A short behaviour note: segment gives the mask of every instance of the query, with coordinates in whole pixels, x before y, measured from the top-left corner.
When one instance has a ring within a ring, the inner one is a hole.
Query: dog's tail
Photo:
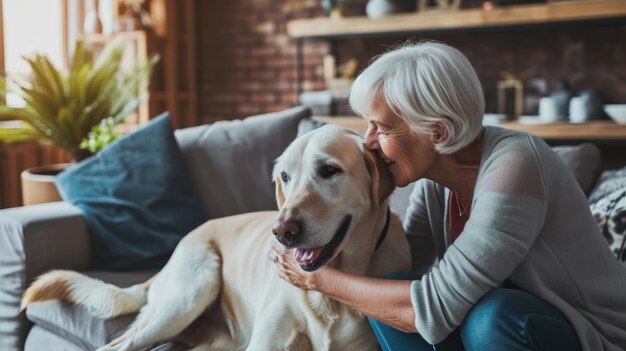
[[[20,310],[24,310],[31,303],[55,299],[71,302],[85,307],[93,314],[101,318],[110,318],[120,315],[139,311],[147,301],[147,291],[152,280],[126,288],[120,288],[97,279],[91,278],[77,272],[62,270],[54,270],[40,276],[31,284],[22,297]]]

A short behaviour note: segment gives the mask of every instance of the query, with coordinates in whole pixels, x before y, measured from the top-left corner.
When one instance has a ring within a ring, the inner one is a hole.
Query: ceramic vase
[[[393,13],[394,7],[392,3],[388,0],[368,0],[366,7],[366,13],[369,18],[373,19],[377,19]]]

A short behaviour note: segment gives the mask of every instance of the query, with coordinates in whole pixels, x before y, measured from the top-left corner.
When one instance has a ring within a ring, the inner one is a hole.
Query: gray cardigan
[[[543,299],[561,311],[576,329],[584,350],[626,350],[626,268],[615,259],[590,212],[586,198],[573,177],[561,160],[541,138],[495,127],[485,127],[481,162],[472,205],[472,213],[460,237],[452,243],[448,225],[447,208],[449,191],[429,180],[420,180],[413,191],[405,222],[406,233],[417,238],[416,254],[424,274],[421,280],[412,282],[411,293],[417,331],[431,344],[439,343],[462,323],[467,313],[480,298],[508,278],[517,286]]]

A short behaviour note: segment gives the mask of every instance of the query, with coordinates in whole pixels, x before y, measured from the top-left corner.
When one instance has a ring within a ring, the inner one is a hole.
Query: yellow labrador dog
[[[279,211],[257,212],[210,220],[190,233],[180,242],[166,266],[148,282],[122,289],[71,271],[52,271],[39,277],[24,294],[22,308],[36,301],[60,299],[84,306],[97,316],[107,318],[139,311],[135,321],[121,336],[98,350],[134,350],[168,339],[184,339],[191,325],[211,311],[217,310],[223,324],[222,328],[203,325],[194,341],[183,340],[201,350],[369,350],[378,348],[376,340],[363,315],[317,292],[300,290],[281,280],[276,265],[267,258],[273,244],[291,250],[294,258],[304,271],[313,271],[326,264],[354,274],[377,276],[410,269],[410,252],[399,219],[388,211],[388,198],[393,188],[382,160],[365,150],[359,136],[343,128],[328,125],[297,138],[276,161],[274,173]]]

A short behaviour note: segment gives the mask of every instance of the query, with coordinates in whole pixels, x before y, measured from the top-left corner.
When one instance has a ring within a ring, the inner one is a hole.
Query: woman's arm
[[[410,287],[411,281],[378,279],[350,274],[327,266],[320,268],[314,272],[305,272],[294,262],[290,252],[275,250],[269,255],[277,264],[280,270],[280,278],[297,287],[308,290],[314,290],[347,305],[368,316],[406,332],[416,332],[415,323],[415,317],[410,296]]]

